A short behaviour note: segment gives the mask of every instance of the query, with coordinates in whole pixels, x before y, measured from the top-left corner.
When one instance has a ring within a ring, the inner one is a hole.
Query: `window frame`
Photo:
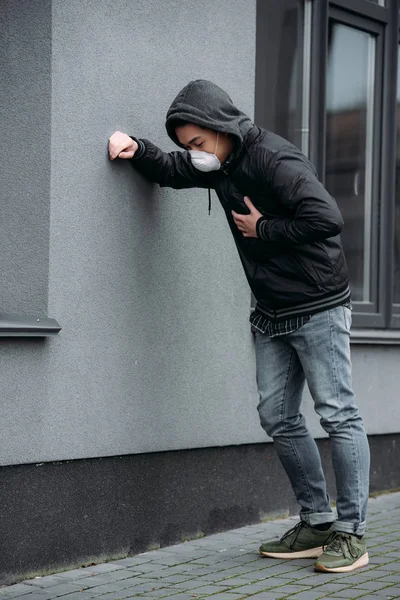
[[[363,344],[400,344],[400,305],[393,305],[395,180],[396,166],[396,128],[398,45],[400,41],[400,14],[398,0],[386,0],[385,6],[366,0],[313,0],[311,34],[311,75],[309,83],[309,156],[320,175],[321,181],[325,184],[326,140],[326,82],[328,58],[328,31],[329,19],[338,20],[344,24],[376,35],[373,136],[373,170],[375,174],[372,192],[372,211],[371,222],[373,263],[371,267],[371,298],[374,302],[369,304],[354,302],[352,342]]]
[[[396,336],[400,342],[400,314],[394,314],[393,295],[394,215],[395,191],[396,107],[397,80],[393,73],[397,74],[397,45],[400,41],[398,0],[388,0],[385,7],[365,0],[323,0],[315,2],[313,20],[312,71],[311,85],[310,156],[325,184],[326,142],[326,81],[328,54],[328,28],[330,19],[378,35],[376,53],[373,158],[374,172],[379,173],[373,184],[373,203],[371,228],[375,244],[371,273],[373,306],[354,302],[353,319],[353,341],[360,343],[381,343],[385,336],[392,344]]]
[[[391,222],[393,225],[392,240],[392,248],[393,250],[391,258],[391,272],[394,279],[394,271],[395,263],[394,259],[395,237],[395,215],[396,193],[400,193],[400,190],[396,190],[396,185],[397,141],[397,127],[400,125],[396,122],[397,112],[397,77],[400,64],[396,64],[394,83],[396,89],[395,118],[394,128],[395,132],[395,138],[393,155],[396,157],[394,160],[394,197],[393,206],[391,207]],[[400,329],[400,303],[394,303],[394,286],[392,280],[391,285],[392,296],[391,301],[391,322],[390,324],[392,329]],[[399,15],[397,47],[397,57],[399,63],[400,61],[400,13]]]
[[[379,225],[379,219],[380,211],[379,202],[374,202],[374,198],[379,198],[380,182],[380,152],[381,132],[382,96],[383,51],[384,47],[383,42],[384,30],[381,23],[377,23],[359,15],[331,6],[328,16],[328,28],[330,22],[338,23],[374,36],[376,41],[375,45],[373,95],[372,156],[372,186],[371,193],[372,199],[370,219],[371,236],[369,242],[371,246],[370,251],[371,255],[370,274],[370,302],[353,301],[353,326],[384,327],[384,316],[381,310],[382,300],[378,283],[379,261],[379,242],[380,238]],[[324,107],[325,121],[325,144],[326,142],[326,121],[327,109],[326,102]],[[324,164],[322,173],[325,181],[326,164]]]

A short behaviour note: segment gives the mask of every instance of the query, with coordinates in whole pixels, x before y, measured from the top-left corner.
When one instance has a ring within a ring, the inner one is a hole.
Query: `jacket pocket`
[[[323,289],[322,283],[315,269],[312,265],[308,268],[301,258],[295,254],[291,254],[291,257],[296,266],[302,274],[305,279],[314,286],[320,289]]]

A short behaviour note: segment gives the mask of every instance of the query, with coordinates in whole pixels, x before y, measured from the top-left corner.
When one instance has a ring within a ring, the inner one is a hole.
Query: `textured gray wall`
[[[0,312],[20,313],[46,315],[49,257],[50,164],[51,106],[51,0],[1,0],[0,5],[0,227],[1,260],[0,279]]]
[[[64,330],[50,341],[0,341],[0,379],[2,383],[0,465],[256,442],[266,440],[258,422],[253,350],[248,324],[250,294],[221,208],[215,199],[210,217],[207,211],[207,192],[199,190],[171,191],[149,184],[124,161],[112,163],[107,158],[107,137],[116,129],[152,139],[166,150],[174,148],[164,132],[164,115],[176,92],[192,78],[209,78],[225,88],[243,110],[253,113],[255,34],[255,1],[245,0],[167,0],[52,0],[51,202],[48,313],[58,319]],[[393,376],[400,357],[400,349],[357,347],[354,351],[355,384],[370,433],[397,431],[400,414],[400,405],[384,411],[393,400]],[[322,435],[315,416],[311,420],[314,434]],[[306,400],[306,415],[311,412],[310,401]]]

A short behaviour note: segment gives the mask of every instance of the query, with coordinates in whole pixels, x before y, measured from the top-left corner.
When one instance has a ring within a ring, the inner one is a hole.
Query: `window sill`
[[[351,344],[355,344],[392,345],[400,345],[400,330],[384,330],[362,329],[356,329],[351,331]]]
[[[58,334],[61,329],[61,327],[55,319],[44,317],[38,317],[15,314],[0,313],[0,337],[49,337]]]

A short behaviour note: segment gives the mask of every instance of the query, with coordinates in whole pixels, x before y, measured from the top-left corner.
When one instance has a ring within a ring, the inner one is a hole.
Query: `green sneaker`
[[[261,555],[274,558],[286,559],[307,558],[317,558],[323,553],[323,547],[326,543],[332,532],[332,527],[325,531],[321,531],[308,525],[304,521],[300,521],[297,525],[285,533],[280,540],[276,541],[267,542],[261,545],[259,550]]]
[[[337,573],[346,572],[350,572],[367,565],[369,561],[369,557],[366,551],[366,542],[354,535],[334,531],[324,548],[324,552],[319,558],[315,565],[316,571]]]

